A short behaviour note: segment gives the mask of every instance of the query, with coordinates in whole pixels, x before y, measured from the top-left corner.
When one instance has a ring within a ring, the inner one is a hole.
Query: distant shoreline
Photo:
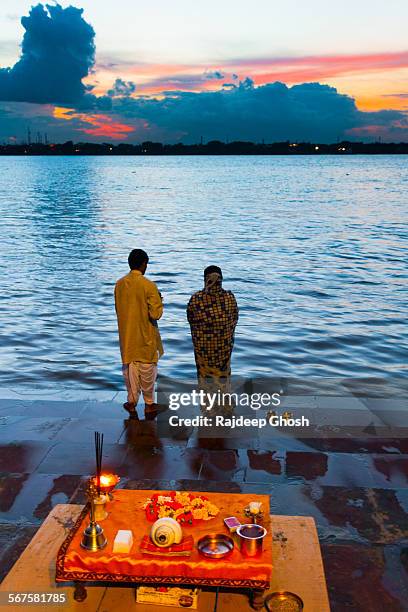
[[[84,143],[76,143],[69,141],[61,144],[39,142],[35,143],[9,144],[0,145],[0,156],[76,156],[83,155],[106,156],[165,156],[186,155],[190,156],[227,155],[305,155],[309,156],[330,155],[381,155],[408,154],[408,143],[386,143],[378,142],[368,143],[345,141],[329,144],[285,141],[267,144],[239,141],[230,142],[212,141],[205,144],[165,144],[148,141],[140,144]]]

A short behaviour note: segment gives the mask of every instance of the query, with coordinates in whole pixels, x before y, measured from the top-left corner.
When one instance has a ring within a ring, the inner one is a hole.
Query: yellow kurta
[[[163,303],[155,283],[146,278],[139,270],[132,270],[125,276],[117,281],[115,288],[115,305],[118,323],[120,347],[123,365],[136,361],[144,363],[156,363],[163,353],[163,349],[157,322],[161,318],[163,311]]]

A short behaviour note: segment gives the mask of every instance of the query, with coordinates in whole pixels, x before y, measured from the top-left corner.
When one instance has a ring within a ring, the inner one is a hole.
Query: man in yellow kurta
[[[154,400],[154,388],[157,375],[157,366],[158,360],[163,353],[163,349],[157,322],[161,318],[163,311],[163,304],[161,296],[155,284],[144,276],[149,259],[147,253],[140,249],[134,249],[129,255],[128,260],[130,271],[127,275],[117,281],[115,288],[115,305],[118,323],[119,337],[124,376],[129,400],[124,404],[124,408],[131,414],[135,414],[139,397],[142,392],[145,403],[145,412],[153,412],[158,410]]]

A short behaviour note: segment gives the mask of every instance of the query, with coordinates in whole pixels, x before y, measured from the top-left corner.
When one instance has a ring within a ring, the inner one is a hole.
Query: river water
[[[171,377],[193,377],[195,369],[185,307],[191,293],[202,287],[202,269],[211,263],[223,267],[225,287],[234,291],[241,311],[233,359],[233,371],[243,377],[272,376],[319,380],[361,378],[397,383],[405,377],[407,360],[406,291],[406,216],[408,205],[408,163],[404,156],[268,157],[0,157],[0,204],[1,226],[0,261],[2,288],[0,295],[1,336],[0,387],[25,390],[121,390],[122,384],[113,297],[114,282],[127,272],[127,254],[132,248],[143,247],[150,255],[148,274],[157,284],[165,299],[165,313],[160,325],[166,352],[161,363],[161,374]]]

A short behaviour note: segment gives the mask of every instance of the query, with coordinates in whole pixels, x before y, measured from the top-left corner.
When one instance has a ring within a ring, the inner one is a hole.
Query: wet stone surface
[[[390,551],[385,547],[376,547],[346,543],[342,544],[322,545],[322,553],[326,575],[336,577],[332,580],[328,580],[328,586],[332,612],[344,612],[349,609],[355,612],[405,612],[408,599],[408,584],[403,575],[404,570],[398,556],[398,551]],[[388,576],[387,561],[392,567],[392,577]],[[391,553],[394,557],[391,561]]]
[[[15,563],[38,529],[39,525],[33,525],[29,524],[23,525],[19,525],[4,523],[0,522],[0,579],[1,581]]]
[[[121,475],[121,488],[260,493],[270,495],[272,513],[314,516],[318,527],[332,610],[336,612],[398,612],[407,610],[408,592],[408,439],[366,437],[355,439],[296,439],[277,435],[272,438],[204,438],[192,429],[174,433],[158,426],[154,418],[145,418],[141,410],[136,419],[129,419],[119,405],[111,402],[44,402],[24,400],[0,401],[0,578],[8,572],[53,506],[59,503],[85,503],[85,478],[94,471],[93,430],[105,432],[103,467]]]
[[[398,491],[363,488],[350,489],[338,487],[322,487],[319,496],[309,488],[306,495],[314,496],[314,503],[329,525],[342,528],[344,532],[349,532],[351,538],[354,534],[364,540],[373,544],[386,544],[400,542],[408,539],[408,525],[407,514],[398,498]]]

